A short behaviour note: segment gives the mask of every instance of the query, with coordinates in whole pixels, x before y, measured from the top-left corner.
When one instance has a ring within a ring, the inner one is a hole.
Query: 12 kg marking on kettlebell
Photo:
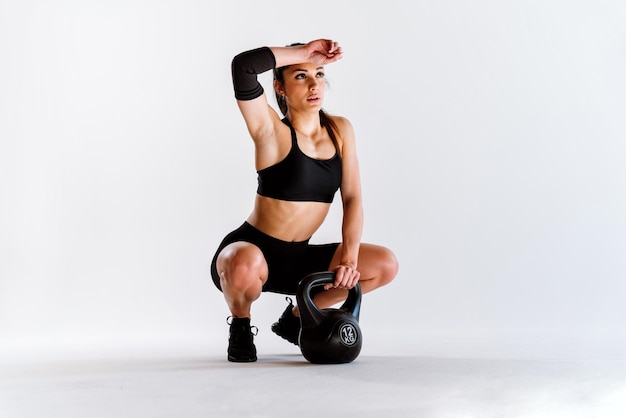
[[[355,329],[351,324],[347,323],[340,327],[339,334],[340,340],[343,344],[347,346],[351,346],[355,344],[357,340],[357,333]]]

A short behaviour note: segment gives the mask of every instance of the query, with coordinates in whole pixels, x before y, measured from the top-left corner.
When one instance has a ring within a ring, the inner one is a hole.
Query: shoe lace
[[[258,334],[258,327],[251,325],[250,328],[250,334],[254,336],[257,336]],[[234,317],[231,315],[226,318],[226,322],[228,325],[232,325],[233,319]]]

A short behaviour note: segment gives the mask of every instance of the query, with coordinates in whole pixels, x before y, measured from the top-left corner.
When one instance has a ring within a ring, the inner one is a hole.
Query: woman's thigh
[[[360,281],[365,281],[375,279],[380,282],[378,285],[383,285],[393,280],[398,270],[398,263],[394,253],[389,248],[378,245],[366,243],[360,243],[357,269],[361,275]],[[332,270],[341,263],[342,244],[341,243],[335,252],[330,265],[328,269]]]

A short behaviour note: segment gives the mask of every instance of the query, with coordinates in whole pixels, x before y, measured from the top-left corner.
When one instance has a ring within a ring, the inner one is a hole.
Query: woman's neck
[[[296,113],[289,111],[286,116],[289,121],[294,128],[298,131],[306,135],[313,136],[320,131],[321,127],[319,112]]]

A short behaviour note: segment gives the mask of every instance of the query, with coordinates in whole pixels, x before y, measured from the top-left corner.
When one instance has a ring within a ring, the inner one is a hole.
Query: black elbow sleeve
[[[267,47],[262,47],[252,50],[243,52],[234,57],[231,65],[233,85],[236,99],[245,101],[254,99],[262,95],[264,90],[258,81],[257,75],[274,68],[276,63],[275,58],[271,50]]]

